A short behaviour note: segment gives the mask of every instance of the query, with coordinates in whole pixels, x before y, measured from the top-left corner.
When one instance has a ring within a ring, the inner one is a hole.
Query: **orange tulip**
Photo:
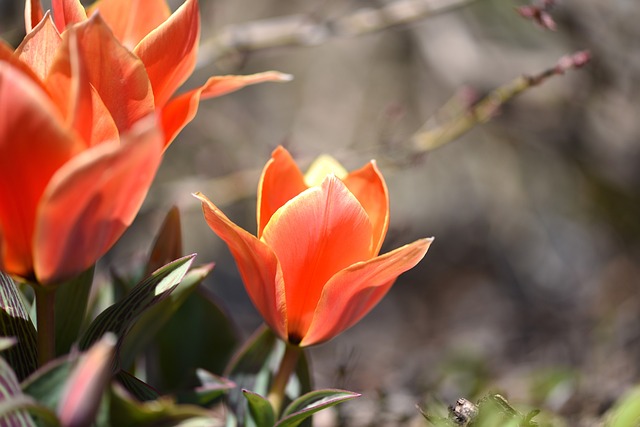
[[[52,0],[55,25],[59,33],[63,33],[70,26],[87,20],[88,16],[99,14],[109,27],[116,38],[143,62],[152,86],[155,105],[160,117],[165,135],[165,143],[167,147],[184,126],[195,117],[200,99],[204,99],[223,95],[248,85],[268,81],[285,81],[291,79],[288,75],[276,72],[267,72],[243,76],[213,76],[202,86],[172,98],[173,94],[190,75],[195,67],[200,31],[200,14],[197,0],[187,0],[172,14],[165,0],[99,0],[86,10],[79,0]],[[26,27],[28,31],[40,22],[44,15],[40,0],[27,0],[25,10]]]
[[[200,193],[194,195],[201,200],[205,218],[209,226],[229,247],[235,259],[249,296],[269,326],[284,340],[300,346],[314,345],[328,340],[355,324],[381,300],[399,275],[416,265],[425,256],[432,239],[421,239],[382,255],[379,253],[389,223],[389,205],[386,184],[374,161],[349,174],[333,160],[326,157],[319,158],[304,176],[287,151],[281,147],[274,151],[261,176],[258,192],[257,215],[258,230],[256,237],[233,223],[210,201]]]
[[[110,248],[133,220],[142,203],[161,160],[165,137],[157,125],[152,89],[143,64],[116,40],[98,16],[84,22],[59,36],[48,14],[29,33],[15,52],[0,42],[0,270],[45,285],[52,284],[76,275],[89,267]]]

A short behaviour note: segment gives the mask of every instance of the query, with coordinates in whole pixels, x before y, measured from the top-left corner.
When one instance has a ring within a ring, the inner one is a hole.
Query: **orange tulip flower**
[[[152,86],[155,105],[161,120],[167,147],[185,125],[195,117],[200,99],[220,96],[252,84],[269,81],[283,81],[290,80],[291,76],[276,72],[267,72],[243,76],[213,76],[202,86],[172,98],[173,94],[191,74],[195,66],[200,33],[200,14],[197,0],[187,0],[172,14],[165,0],[99,0],[85,10],[79,0],[53,0],[52,5],[55,25],[59,33],[63,33],[69,27],[80,22],[86,21],[88,16],[99,14],[118,40],[140,59],[145,67]],[[28,31],[42,21],[44,14],[40,0],[27,0],[25,10],[26,27]]]
[[[330,339],[356,323],[382,299],[399,275],[416,265],[425,256],[432,239],[421,239],[382,255],[378,255],[389,223],[389,204],[386,184],[374,161],[358,170],[348,173],[332,159],[320,157],[304,176],[287,151],[279,146],[263,170],[258,189],[257,216],[258,229],[256,237],[233,223],[210,201],[200,193],[194,195],[201,200],[205,218],[209,226],[229,247],[235,259],[249,296],[269,326],[284,340],[303,347],[321,343]]]
[[[160,162],[164,145],[164,137],[157,124],[152,90],[143,63],[119,43],[99,18],[88,20],[59,36],[48,14],[27,36],[15,52],[0,41],[0,270],[45,285],[55,283],[76,275],[89,267],[110,248],[133,220],[143,201]]]

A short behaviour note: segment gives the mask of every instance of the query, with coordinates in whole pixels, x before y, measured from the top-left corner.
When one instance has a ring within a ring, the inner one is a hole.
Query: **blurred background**
[[[130,266],[142,261],[167,210],[176,203],[182,212],[185,253],[198,252],[198,262],[217,262],[206,284],[224,303],[246,335],[262,323],[243,289],[234,263],[222,241],[207,228],[192,192],[202,191],[238,224],[255,231],[255,193],[260,170],[276,146],[285,145],[304,168],[319,154],[329,153],[352,170],[376,158],[391,190],[391,223],[383,253],[420,237],[436,236],[427,257],[414,269],[400,277],[386,298],[362,322],[330,342],[309,350],[318,387],[337,387],[364,393],[362,397],[316,419],[317,425],[372,426],[425,425],[415,407],[436,400],[452,405],[459,396],[474,400],[489,392],[500,392],[513,403],[524,403],[563,416],[571,426],[590,425],[638,379],[640,354],[640,119],[640,25],[640,5],[634,0],[559,0],[551,11],[558,30],[549,31],[515,13],[528,2],[501,0],[451,1],[359,0],[291,1],[274,0],[200,0],[202,18],[201,59],[186,88],[197,86],[214,74],[245,74],[274,69],[294,75],[293,82],[252,86],[227,96],[202,102],[198,115],[166,152],[163,165],[135,224],[104,262]],[[470,103],[522,74],[532,75],[553,67],[562,55],[589,48],[593,58],[587,67],[554,77],[505,104],[491,121],[432,151],[418,150],[412,140],[419,128],[443,122],[441,107],[454,98]],[[0,0],[0,36],[16,46],[22,36],[22,1]]]

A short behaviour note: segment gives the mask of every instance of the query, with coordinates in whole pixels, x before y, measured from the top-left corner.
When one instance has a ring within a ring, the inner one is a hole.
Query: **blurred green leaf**
[[[157,371],[149,371],[148,378],[161,378],[157,388],[173,391],[194,387],[199,383],[194,372],[200,368],[216,374],[221,374],[232,356],[239,342],[238,328],[213,294],[200,285],[179,308],[157,335],[157,340],[148,360],[154,360],[146,366],[157,367]]]
[[[203,369],[198,369],[196,373],[200,381],[201,385],[191,391],[183,392],[179,392],[176,396],[176,402],[183,404],[187,403],[205,407],[210,405],[218,398],[223,395],[229,390],[237,386],[231,381],[208,372]]]
[[[263,326],[253,335],[235,355],[225,372],[225,376],[239,386],[228,393],[228,403],[232,410],[230,416],[238,418],[234,420],[240,425],[253,425],[245,419],[247,407],[241,390],[245,389],[261,395],[267,395],[270,388],[274,372],[278,367],[285,348],[284,342],[277,338],[268,327]],[[297,397],[310,391],[312,385],[305,351],[300,353],[294,377],[290,379],[286,390],[287,398],[292,395]],[[289,403],[290,399],[284,401],[285,405]]]
[[[111,368],[117,342],[116,336],[108,332],[84,354],[75,365],[69,379],[65,382],[64,389],[58,407],[58,413],[63,426],[87,426],[93,424],[105,390],[110,381],[112,372]]]
[[[349,391],[330,389],[309,392],[294,400],[285,410],[283,414],[283,418],[275,425],[278,427],[295,427],[299,425],[306,419],[315,413],[321,410],[360,396],[360,394]]]
[[[55,411],[58,406],[63,390],[64,385],[72,371],[74,358],[70,356],[66,356],[50,362],[40,368],[25,380],[22,384],[22,388],[24,392],[49,408]]]
[[[607,427],[636,427],[640,425],[640,386],[636,386],[628,392],[615,404],[613,408],[608,411],[605,417],[605,421],[604,425]]]
[[[159,269],[150,276],[135,286],[125,298],[103,311],[91,324],[80,340],[80,349],[86,349],[107,332],[114,332],[120,341],[131,327],[133,323],[145,310],[167,297],[180,282],[188,270],[195,256],[194,254],[174,261]]]
[[[275,417],[273,408],[271,404],[267,399],[260,395],[247,390],[242,390],[242,392],[247,401],[250,415],[256,427],[273,427],[275,422]]]
[[[109,425],[121,427],[170,426],[186,425],[211,426],[221,426],[221,421],[213,417],[213,413],[193,405],[179,405],[169,398],[162,398],[149,402],[139,402],[132,398],[119,384],[114,384],[110,391]]]
[[[87,311],[87,306],[95,269],[92,267],[75,278],[62,284],[57,288],[55,299],[55,312],[60,314],[55,317],[56,329],[56,355],[60,356],[68,353],[72,346],[79,338],[80,331]]]
[[[52,426],[56,427],[61,425],[53,411],[37,402],[31,397],[22,394],[6,399],[0,400],[0,425],[5,426],[35,427],[39,425]],[[27,412],[37,417],[40,422],[37,425]]]
[[[21,295],[12,278],[4,273],[0,272],[0,336],[7,337],[15,337],[18,344],[6,350],[3,355],[16,374],[18,380],[22,380],[37,369],[38,364],[37,357],[37,333],[22,299]]]
[[[167,323],[175,313],[181,307],[202,281],[213,269],[213,264],[209,264],[204,266],[192,269],[183,278],[180,285],[166,298],[146,310],[135,323],[127,335],[120,351],[121,359],[123,367],[128,367],[132,365],[135,358],[143,349],[147,348],[156,337],[158,333]],[[183,376],[185,371],[180,372]],[[184,328],[181,334],[184,335]]]
[[[181,225],[179,209],[174,205],[167,214],[161,226],[151,250],[148,263],[147,263],[145,276],[149,275],[154,271],[173,260],[177,259],[183,255]]]

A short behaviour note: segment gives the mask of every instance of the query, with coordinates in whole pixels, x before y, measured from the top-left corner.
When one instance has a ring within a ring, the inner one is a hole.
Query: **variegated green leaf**
[[[37,357],[37,339],[36,330],[30,318],[19,291],[11,277],[1,272],[0,273],[0,336],[7,337],[15,337],[17,340],[17,344],[2,354],[13,369],[19,380],[26,378],[30,374],[37,369],[38,364]]]

